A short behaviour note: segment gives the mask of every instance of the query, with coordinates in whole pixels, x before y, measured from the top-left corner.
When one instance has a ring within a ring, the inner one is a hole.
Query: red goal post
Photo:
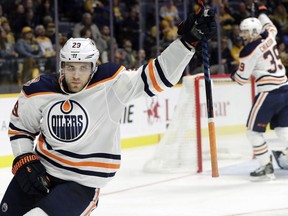
[[[144,164],[144,170],[150,172],[203,172],[203,160],[211,158],[206,156],[210,154],[208,135],[208,123],[204,74],[197,74],[183,77],[183,82],[173,116],[168,128],[164,133],[159,143],[157,144],[154,156]],[[243,87],[230,79],[230,75],[211,75],[213,100],[215,129],[216,133],[216,141],[219,135],[231,136],[236,131],[245,129],[245,123],[255,95],[255,80],[253,79]],[[234,145],[227,145],[231,143],[221,140],[221,144],[217,142],[217,151],[218,159],[232,158],[238,150],[228,149]]]
[[[197,172],[201,172],[203,171],[203,167],[202,160],[203,162],[202,155],[202,141],[201,122],[201,112],[200,93],[200,84],[201,80],[205,79],[204,74],[202,75],[196,76],[194,80],[195,96],[195,105],[196,119],[196,123],[197,151],[198,149],[197,154],[198,168]],[[211,79],[213,83],[220,81],[235,82],[230,79],[230,74],[218,74],[214,75],[211,75]],[[250,81],[251,89],[251,101],[253,102],[255,95],[256,88],[255,87],[255,80],[253,76]]]

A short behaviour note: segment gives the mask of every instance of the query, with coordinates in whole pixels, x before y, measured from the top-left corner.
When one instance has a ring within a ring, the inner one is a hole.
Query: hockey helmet
[[[240,24],[240,30],[243,31],[247,30],[249,33],[249,35],[252,40],[259,36],[262,30],[262,25],[258,18],[245,18]]]
[[[60,51],[60,66],[61,68],[63,62],[91,62],[92,64],[92,72],[95,73],[96,71],[97,66],[97,62],[99,58],[99,50],[98,50],[94,41],[88,38],[70,38],[65,44],[61,50]]]

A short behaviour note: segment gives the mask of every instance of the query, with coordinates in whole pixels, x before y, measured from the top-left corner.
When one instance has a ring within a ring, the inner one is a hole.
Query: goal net
[[[188,76],[184,77],[178,101],[170,124],[159,143],[157,144],[155,153],[152,158],[144,164],[144,171],[151,172],[202,172],[202,164],[203,160],[210,159],[207,111],[206,107],[205,84],[203,73],[198,75]],[[231,81],[229,75],[211,75],[212,83],[214,113],[216,132],[216,138],[218,159],[236,159],[245,155],[251,158],[250,148],[246,149],[246,152],[241,152],[244,146],[235,146],[229,141],[218,144],[217,139],[218,133],[222,136],[228,136],[236,132],[241,132],[244,134],[246,120],[251,106],[254,95],[254,82],[243,86]],[[237,97],[241,93],[241,102]],[[238,110],[236,114],[233,110]]]

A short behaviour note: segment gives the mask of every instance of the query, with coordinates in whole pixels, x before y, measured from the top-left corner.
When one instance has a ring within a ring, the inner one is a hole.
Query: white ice
[[[143,164],[154,154],[155,146],[148,146],[131,149],[123,150],[122,155],[122,163],[121,168],[114,179],[101,191],[99,206],[92,213],[93,216],[249,216],[288,216],[288,171],[280,170],[275,163],[275,170],[276,180],[267,182],[251,182],[248,173],[259,167],[257,161],[252,159],[222,160],[220,159],[218,163],[219,169],[219,177],[211,177],[210,162],[205,160],[204,165],[204,172],[200,174],[178,173],[163,174],[157,173],[147,173],[143,172]],[[0,170],[0,199],[1,199],[12,176],[10,168],[4,168]],[[248,147],[243,144],[243,148]]]

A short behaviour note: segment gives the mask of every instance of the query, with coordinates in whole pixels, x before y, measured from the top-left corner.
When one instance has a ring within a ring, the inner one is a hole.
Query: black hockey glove
[[[185,21],[180,23],[178,27],[178,31],[177,33],[181,36],[182,36],[181,40],[183,40],[189,44],[195,47],[196,47],[201,39],[205,38],[208,40],[212,38],[217,32],[217,30],[214,10],[210,9],[204,9],[206,10],[201,9],[200,12],[196,13],[191,13]]]
[[[26,153],[24,154],[19,156],[14,159],[13,163],[12,172],[23,191],[29,194],[37,194],[41,193],[44,194],[49,193],[50,181],[49,177],[47,175],[45,167],[42,165],[38,156],[32,153]]]
[[[236,66],[232,66],[231,71],[230,77],[232,81],[235,81],[235,75],[238,69],[238,65],[234,65]]]
[[[255,3],[255,14],[257,17],[261,14],[263,13],[267,15],[268,15],[268,10],[266,6],[262,3]]]

